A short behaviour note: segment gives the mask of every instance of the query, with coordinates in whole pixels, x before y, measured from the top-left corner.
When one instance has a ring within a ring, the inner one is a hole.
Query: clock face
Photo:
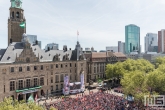
[[[16,7],[20,7],[20,1],[16,0],[18,1],[15,1]]]

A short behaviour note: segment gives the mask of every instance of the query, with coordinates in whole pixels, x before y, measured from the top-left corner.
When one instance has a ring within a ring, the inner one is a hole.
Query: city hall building
[[[80,76],[83,72],[85,76],[85,84],[87,79],[86,72],[86,60],[80,45],[78,41],[73,50],[67,48],[67,46],[64,46],[63,50],[52,50],[50,49],[46,50],[42,50],[39,46],[37,41],[33,44],[28,43],[30,42],[26,34],[26,27],[22,28],[20,25],[22,22],[26,26],[26,20],[24,16],[24,11],[22,8],[22,0],[11,0],[10,15],[8,22],[8,47],[5,49],[0,49],[0,75],[1,73],[0,82],[0,102],[6,97],[10,96],[15,99],[22,100],[27,100],[32,93],[33,97],[37,96],[38,97],[45,96],[52,93],[62,90],[64,81],[64,76],[68,75],[70,79],[70,82],[80,82]]]

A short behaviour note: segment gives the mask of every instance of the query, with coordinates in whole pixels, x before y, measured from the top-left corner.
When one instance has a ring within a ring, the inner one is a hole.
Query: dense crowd
[[[53,107],[59,110],[160,110],[157,108],[153,108],[147,107],[143,108],[143,109],[138,107],[138,105],[134,103],[130,103],[123,97],[112,94],[107,93],[103,92],[99,92],[95,93],[91,93],[90,95],[83,95],[79,96],[76,98],[70,98],[63,99],[60,101],[55,102],[50,104],[46,106],[48,110],[51,107]]]

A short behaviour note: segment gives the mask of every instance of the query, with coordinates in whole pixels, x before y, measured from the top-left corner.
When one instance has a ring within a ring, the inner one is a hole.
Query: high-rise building
[[[118,41],[118,52],[126,53],[125,52],[125,43],[124,42]]]
[[[131,24],[126,26],[125,27],[125,50],[126,54],[129,54],[131,52],[136,52],[140,53],[140,27],[137,26],[133,24]]]
[[[163,30],[158,31],[158,53],[164,53],[165,51],[165,29],[161,29]]]
[[[118,52],[118,46],[107,46],[106,49],[106,51],[117,52]]]
[[[145,52],[157,52],[158,46],[157,34],[153,33],[147,33],[144,40],[145,40]]]
[[[59,50],[59,45],[55,43],[49,43],[51,44],[47,44],[45,48],[45,50]]]
[[[11,0],[11,6],[9,10],[10,10],[10,14],[8,20],[8,45],[13,42],[21,42],[22,37],[23,33],[26,33],[26,20],[24,16],[24,10],[22,8],[22,0]],[[20,27],[21,22],[22,24],[23,22],[25,26],[23,27],[25,28]]]

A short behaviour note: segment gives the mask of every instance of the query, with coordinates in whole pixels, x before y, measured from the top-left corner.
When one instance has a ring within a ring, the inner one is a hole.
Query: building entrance
[[[26,96],[26,100],[27,102],[29,98],[31,94],[31,93],[27,93]]]
[[[19,94],[18,97],[18,101],[24,100],[23,99],[23,94]]]

